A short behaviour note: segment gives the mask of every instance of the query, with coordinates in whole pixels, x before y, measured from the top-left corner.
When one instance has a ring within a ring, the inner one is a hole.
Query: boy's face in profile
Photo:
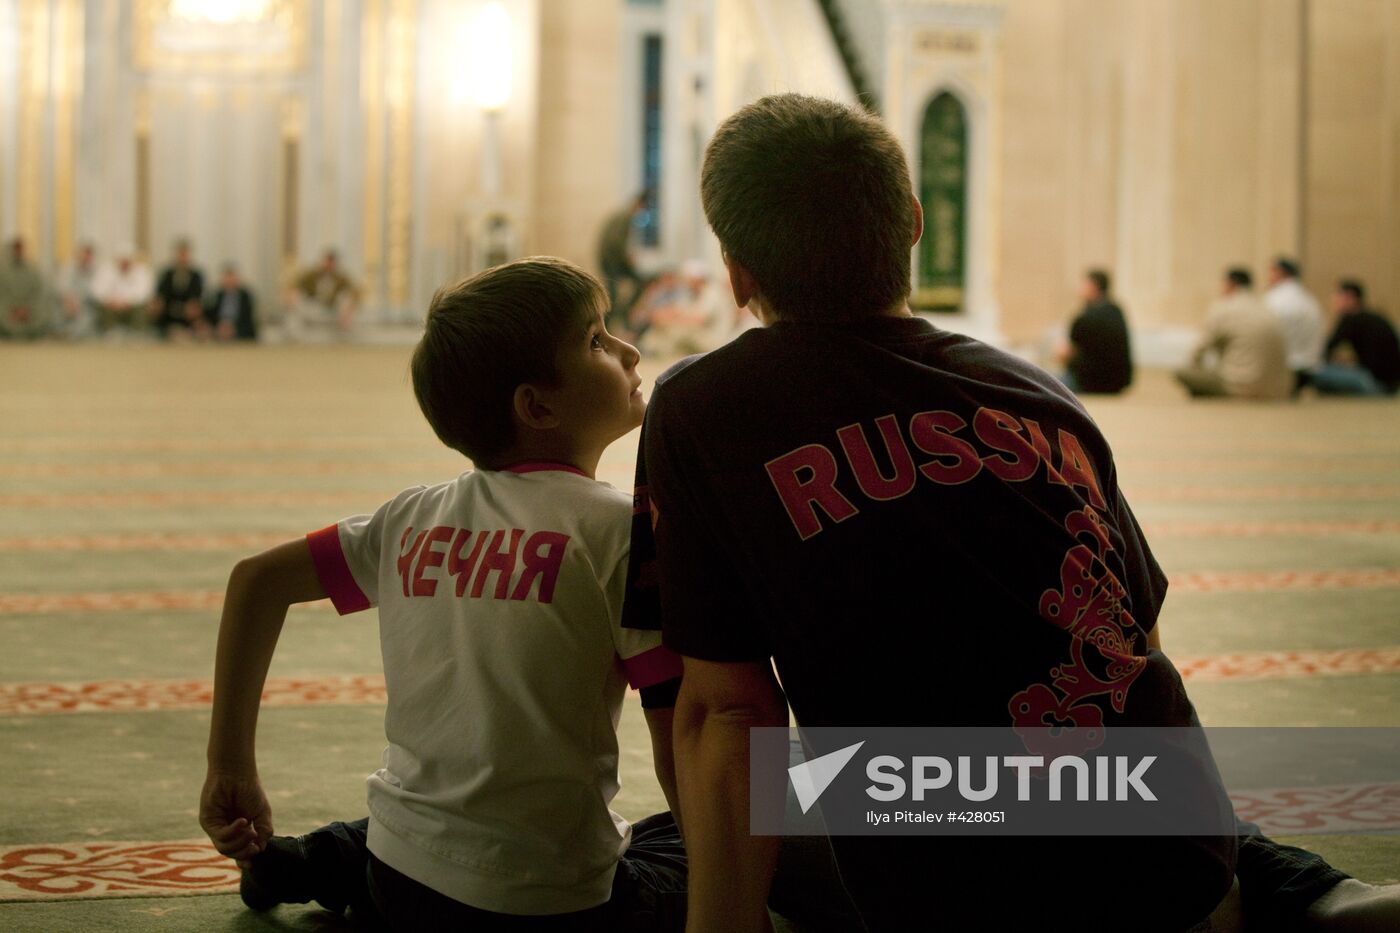
[[[558,356],[559,386],[552,391],[555,412],[580,448],[603,447],[640,425],[645,409],[637,367],[640,353],[632,346],[605,331],[601,313],[594,311],[581,328],[565,337]]]

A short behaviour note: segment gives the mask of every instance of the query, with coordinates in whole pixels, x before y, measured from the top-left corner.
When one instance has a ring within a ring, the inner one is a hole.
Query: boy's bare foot
[[[308,903],[317,897],[318,892],[302,837],[272,836],[263,852],[251,859],[240,862],[240,895],[245,906],[254,911],[265,911],[283,903]],[[345,904],[317,900],[321,907],[339,913],[345,909]]]
[[[1302,929],[1319,933],[1395,933],[1400,930],[1400,884],[1372,885],[1353,879],[1347,879],[1340,882],[1311,905]]]

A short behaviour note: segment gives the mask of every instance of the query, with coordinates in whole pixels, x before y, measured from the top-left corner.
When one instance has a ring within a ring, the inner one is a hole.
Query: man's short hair
[[[844,320],[882,312],[906,299],[910,291],[910,257],[914,218],[913,194],[907,161],[897,140],[878,119],[859,109],[828,100],[792,94],[765,97],[739,110],[720,125],[706,151],[701,179],[701,196],[705,214],[726,254],[746,267],[774,313],[803,320]]]
[[[1090,269],[1086,274],[1086,278],[1093,283],[1101,296],[1108,296],[1111,286],[1111,279],[1109,274],[1104,269]]]
[[[1347,278],[1339,281],[1337,290],[1350,294],[1359,305],[1364,302],[1365,291],[1364,286],[1360,281],[1356,279]]]
[[[597,279],[567,261],[551,257],[534,257],[495,267],[439,290],[430,303],[423,335],[412,357],[411,372],[415,395],[424,416],[443,443],[472,459],[479,466],[490,468],[508,465],[498,462],[514,441],[513,395],[520,384],[558,385],[558,351],[568,335],[576,331],[581,335],[587,321],[606,307],[606,292]]]
[[[1253,287],[1253,277],[1251,273],[1248,269],[1241,267],[1233,267],[1227,270],[1226,275],[1227,280],[1237,286],[1248,289]]]
[[[1286,276],[1290,278],[1298,278],[1301,273],[1300,265],[1297,261],[1289,257],[1283,256],[1279,256],[1274,259],[1273,264]]]

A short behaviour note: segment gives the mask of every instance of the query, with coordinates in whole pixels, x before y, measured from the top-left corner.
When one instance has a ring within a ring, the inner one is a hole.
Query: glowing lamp
[[[498,112],[504,108],[510,98],[512,65],[511,44],[511,25],[505,8],[501,2],[489,2],[482,7],[470,25],[466,38],[463,80],[463,95],[486,112]]]

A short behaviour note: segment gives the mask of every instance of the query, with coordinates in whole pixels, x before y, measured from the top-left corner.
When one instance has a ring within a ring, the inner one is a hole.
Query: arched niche
[[[920,126],[918,146],[918,196],[924,211],[924,234],[917,248],[915,305],[923,310],[957,312],[966,306],[968,267],[969,123],[967,109],[957,95],[947,90],[941,90],[932,96],[925,108]]]

